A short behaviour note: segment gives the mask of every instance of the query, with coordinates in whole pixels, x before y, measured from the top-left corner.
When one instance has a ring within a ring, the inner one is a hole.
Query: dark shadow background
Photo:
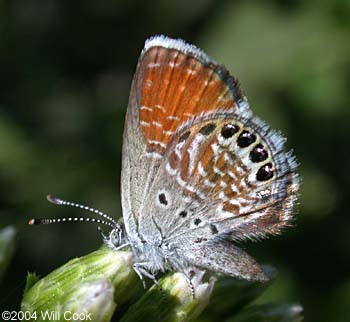
[[[46,193],[96,207],[116,218],[121,215],[119,188],[122,130],[132,76],[145,39],[152,35],[162,33],[195,43],[239,78],[254,112],[288,137],[288,146],[294,149],[299,161],[303,183],[296,226],[280,236],[255,244],[247,243],[245,247],[261,262],[273,264],[280,271],[277,280],[259,302],[284,301],[301,302],[305,311],[305,321],[312,322],[346,321],[350,293],[349,216],[349,141],[349,19],[346,1],[285,1],[279,0],[259,1],[217,1],[207,0],[191,1],[75,0],[14,0],[0,3],[0,228],[13,224],[18,230],[16,254],[0,287],[0,309],[18,309],[25,283],[26,271],[33,271],[43,276],[72,258],[96,250],[102,242],[96,227],[88,224],[30,227],[25,224],[30,217],[82,216],[79,210],[57,207],[46,202]]]

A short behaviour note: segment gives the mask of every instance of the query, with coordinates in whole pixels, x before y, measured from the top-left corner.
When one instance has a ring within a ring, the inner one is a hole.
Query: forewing
[[[151,219],[148,212],[147,201],[150,197],[149,192],[157,176],[165,154],[170,143],[182,127],[195,122],[203,116],[219,110],[226,113],[250,113],[246,99],[238,88],[237,83],[224,68],[220,67],[196,47],[186,44],[180,40],[174,40],[160,35],[147,41],[139,60],[131,91],[125,125],[123,146],[122,177],[121,185],[123,213],[128,234],[136,234],[140,229],[146,231],[145,234],[149,234]],[[142,222],[141,216],[145,217]]]

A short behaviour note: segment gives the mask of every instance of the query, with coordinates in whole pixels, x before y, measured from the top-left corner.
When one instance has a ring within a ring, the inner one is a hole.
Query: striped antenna
[[[61,218],[54,218],[50,219],[44,218],[45,219],[40,219],[34,218],[36,219],[30,219],[28,223],[30,225],[45,225],[58,223],[71,222],[91,222],[101,224],[115,228],[116,226],[115,224],[102,220],[93,218],[77,217],[65,217]]]
[[[112,218],[106,214],[100,211],[90,207],[84,205],[71,202],[67,201],[57,198],[50,196],[52,195],[47,195],[47,200],[52,203],[58,205],[62,205],[74,207],[82,209],[96,214],[108,220],[115,225],[112,227],[119,226],[117,222]],[[77,221],[82,221],[80,220],[74,220]],[[103,223],[105,222],[100,222]]]

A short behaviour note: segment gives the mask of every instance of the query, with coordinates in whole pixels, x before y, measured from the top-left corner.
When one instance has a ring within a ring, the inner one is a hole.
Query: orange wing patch
[[[139,108],[140,124],[144,138],[147,140],[149,150],[163,155],[166,147],[175,131],[183,124],[206,113],[218,110],[233,112],[237,105],[229,86],[222,80],[222,76],[226,76],[226,70],[213,64],[204,64],[195,57],[184,53],[178,50],[159,47],[151,47],[142,57],[139,63],[137,72],[139,76],[137,82],[139,94]]]

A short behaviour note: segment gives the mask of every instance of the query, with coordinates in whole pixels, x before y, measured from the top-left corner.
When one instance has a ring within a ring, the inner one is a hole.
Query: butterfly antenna
[[[90,207],[80,204],[67,201],[54,197],[50,195],[47,195],[47,199],[49,202],[57,205],[61,205],[74,207],[82,209],[96,214],[108,220],[116,226],[118,226],[118,223],[112,218],[106,214],[100,211]]]
[[[46,219],[48,218],[40,219],[36,218],[34,219],[30,219],[28,223],[30,225],[45,225],[66,222],[92,222],[105,225],[110,227],[115,228],[115,225],[109,222],[99,219],[92,218],[78,217],[64,217],[62,218],[58,218]]]

